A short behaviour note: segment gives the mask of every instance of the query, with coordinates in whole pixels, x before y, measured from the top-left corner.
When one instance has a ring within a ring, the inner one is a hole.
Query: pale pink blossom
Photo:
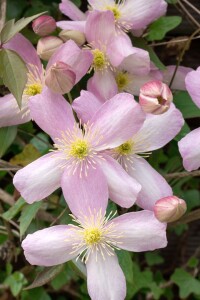
[[[74,118],[71,107],[61,95],[55,94],[48,89],[44,89],[43,93],[34,97],[29,100],[31,110],[31,116],[42,129],[50,135],[54,142],[55,150],[33,162],[24,168],[18,171],[14,177],[14,184],[21,194],[24,199],[29,203],[41,200],[49,195],[60,186],[67,194],[66,199],[69,207],[74,198],[74,194],[79,192],[83,184],[82,194],[85,190],[90,189],[90,180],[88,174],[90,169],[94,170],[94,180],[98,181],[100,188],[108,190],[110,198],[118,204],[125,207],[129,207],[133,205],[141,188],[140,184],[126,173],[116,160],[102,152],[106,149],[112,149],[117,147],[129,138],[140,129],[144,121],[145,116],[140,107],[134,99],[132,95],[123,93],[117,95],[105,103],[95,114],[87,124],[83,125],[83,130],[79,127]]]
[[[157,219],[161,222],[165,222],[170,223],[168,222],[173,222],[181,218],[185,213],[187,209],[186,202],[183,200],[175,196],[170,196],[161,199],[156,202],[154,208],[154,213]]]
[[[90,189],[82,190],[82,185],[80,193],[74,193],[74,198],[70,207],[73,214],[73,219],[72,224],[66,225],[59,225],[44,229],[28,235],[22,243],[26,259],[33,265],[46,266],[51,266],[64,263],[73,259],[79,259],[86,264],[87,274],[87,282],[88,292],[92,300],[111,300],[109,299],[122,300],[126,298],[126,283],[124,275],[119,265],[115,249],[120,249],[137,252],[150,251],[167,246],[166,233],[166,224],[159,222],[155,217],[153,212],[147,211],[132,212],[114,218],[115,214],[111,213],[107,216],[105,216],[108,198],[106,193],[100,189],[99,182],[94,180],[94,170],[90,169],[88,173],[89,179],[91,180]],[[68,197],[67,191],[64,197]]]
[[[155,115],[147,114],[147,117],[143,125],[140,130],[124,143],[117,147],[111,151],[107,151],[107,154],[115,158],[123,167],[128,173],[132,177],[140,183],[142,187],[137,199],[137,204],[143,208],[152,210],[156,201],[164,197],[171,196],[173,191],[164,178],[155,170],[151,166],[143,157],[148,157],[151,153],[151,151],[161,148],[174,138],[179,132],[184,124],[184,120],[179,110],[172,104],[169,110],[165,114],[159,115]],[[102,104],[102,101],[89,92],[83,91],[80,97],[75,100],[72,105],[78,116],[82,120],[86,122],[98,111]]]
[[[179,66],[176,72],[176,74],[173,80],[171,87],[172,90],[186,90],[185,79],[188,73],[192,71],[193,69],[188,67],[180,66]],[[164,71],[162,71],[163,76],[163,80],[161,80],[169,86],[171,82],[173,75],[175,71],[176,67],[175,65],[170,65],[169,67],[168,65]]]

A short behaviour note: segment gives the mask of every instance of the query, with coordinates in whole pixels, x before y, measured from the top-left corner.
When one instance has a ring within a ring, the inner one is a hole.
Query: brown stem
[[[189,13],[189,12],[181,2],[180,0],[176,3],[178,3],[182,10],[188,17],[192,22],[193,24],[199,28],[200,26],[199,22],[192,16],[193,15]]]
[[[6,17],[6,0],[0,0],[0,33],[4,25]]]
[[[177,221],[170,224],[169,223],[169,227],[174,226],[181,224],[186,224],[200,219],[200,209],[199,209],[192,211],[185,215]]]
[[[188,1],[186,0],[181,0],[184,2],[189,6],[196,12],[199,14],[200,14],[200,10],[199,10],[193,5]]]
[[[200,170],[196,170],[198,171],[186,172],[188,171],[182,172],[178,172],[166,174],[163,176],[167,179],[178,178],[182,178],[190,176],[193,177],[200,176]]]

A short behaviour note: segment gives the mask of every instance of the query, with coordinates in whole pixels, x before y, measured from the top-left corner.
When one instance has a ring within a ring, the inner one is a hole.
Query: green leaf
[[[45,288],[40,287],[38,288],[33,289],[35,290],[22,291],[20,300],[51,300],[51,298],[44,289]]]
[[[170,4],[176,4],[178,1],[179,0],[164,0]]]
[[[9,126],[11,127],[6,127],[0,128],[0,157],[1,157],[5,154],[6,150],[7,150],[14,140],[16,136],[17,132],[17,127],[15,126]]]
[[[41,272],[38,274],[37,275],[35,279],[32,284],[25,288],[24,290],[28,290],[34,288],[39,287],[49,282],[50,281],[60,273],[63,269],[64,265],[63,264],[55,266],[46,268]]]
[[[154,51],[152,47],[151,48],[143,38],[133,37],[132,36],[133,44],[136,48],[137,47],[141,48],[147,51],[148,51],[151,61],[161,70],[165,70],[166,68],[165,66],[161,61],[157,55]]]
[[[146,254],[145,252],[145,257],[148,265],[151,266],[162,264],[164,261],[163,257],[158,254],[159,253],[153,252],[147,252]]]
[[[21,210],[25,204],[26,203],[22,197],[20,197],[12,207],[2,215],[3,218],[8,221],[13,219]]]
[[[29,164],[41,156],[38,150],[31,144],[27,144],[23,149],[24,150],[20,153],[16,155],[10,159],[10,163],[14,165],[18,165],[25,166]]]
[[[194,293],[195,294],[200,295],[200,281],[192,277],[193,276],[181,268],[177,268],[171,278],[172,281],[179,286],[179,294],[181,299],[183,298],[187,298],[189,295]]]
[[[191,98],[188,93],[189,92],[183,91],[178,91],[174,93],[174,102],[176,106],[182,113],[184,118],[191,118],[200,117],[200,110],[193,102]]]
[[[8,42],[15,34],[19,32],[32,21],[36,18],[45,13],[46,12],[43,12],[36,15],[30,17],[24,18],[23,18],[19,20],[15,23],[15,20],[13,19],[7,22],[3,28],[0,34],[0,39],[2,44],[4,44]]]
[[[6,278],[5,283],[6,284],[9,286],[14,297],[16,297],[20,292],[23,287],[27,282],[27,281],[24,276],[23,273],[18,272],[14,272],[14,273],[10,275],[10,276]]]
[[[0,51],[0,74],[3,79],[4,84],[6,85],[15,98],[17,102],[19,107],[21,107],[22,96],[25,86],[27,82],[27,73],[28,71],[25,63],[17,53],[11,50],[5,49],[4,49]]]
[[[161,17],[150,25],[148,31],[147,41],[161,40],[165,37],[166,33],[175,28],[182,22],[182,18],[179,16],[165,16]]]
[[[199,259],[195,257],[191,257],[188,261],[187,263],[188,267],[192,268],[196,268],[197,267],[199,263]]]
[[[118,257],[119,263],[124,273],[126,280],[131,283],[134,281],[133,273],[132,262],[133,264],[132,259],[130,253],[126,251],[122,250],[116,252]]]
[[[24,208],[19,219],[20,225],[20,236],[22,236],[25,232],[29,226],[32,220],[35,216],[42,204],[41,200],[40,202],[36,202],[32,204],[27,204]]]

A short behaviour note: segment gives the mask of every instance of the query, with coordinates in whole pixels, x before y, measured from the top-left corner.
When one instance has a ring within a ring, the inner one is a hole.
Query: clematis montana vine
[[[126,293],[126,284],[124,275],[119,264],[115,250],[122,249],[135,252],[150,251],[167,246],[166,233],[166,224],[159,222],[155,217],[153,212],[147,211],[131,212],[115,218],[113,213],[106,216],[106,208],[108,199],[108,195],[105,188],[100,187],[99,183],[94,179],[96,175],[94,169],[89,169],[88,174],[91,189],[87,189],[81,194],[76,192],[71,203],[71,210],[73,214],[73,224],[65,225],[59,225],[44,229],[28,235],[22,243],[26,259],[33,265],[50,266],[60,264],[73,259],[81,259],[86,264],[87,272],[87,284],[89,294],[92,300],[111,300],[109,299],[121,300],[125,299]],[[73,183],[72,188],[78,188]]]
[[[178,146],[179,146],[179,150],[183,159],[183,164],[184,168],[188,171],[197,170],[200,166],[200,127],[192,131],[179,141]],[[185,79],[185,81],[186,87],[192,99],[196,105],[200,108],[200,67],[195,71],[189,72]]]
[[[18,34],[8,42],[4,47],[14,51],[18,53],[26,63],[28,70],[28,79],[22,98],[22,108],[20,110],[13,95],[9,94],[0,98],[0,127],[10,126],[25,123],[31,120],[30,110],[33,105],[29,106],[29,100],[39,94],[41,94],[46,84],[45,81],[47,79],[43,67],[35,49],[31,43],[20,34]],[[82,50],[72,41],[67,41],[52,57],[47,66],[47,76],[53,67],[54,69],[56,64],[61,63],[68,67],[64,75],[62,72],[62,80],[65,84],[65,89],[70,90],[87,72],[92,60],[92,55],[86,50]],[[70,52],[74,55],[67,55],[67,59],[63,56]]]
[[[14,177],[14,184],[24,198],[29,203],[41,200],[49,195],[56,189],[61,186],[63,190],[67,189],[67,201],[70,207],[70,201],[74,198],[74,194],[79,193],[76,188],[83,184],[82,194],[90,187],[90,182],[88,178],[88,173],[91,168],[95,169],[95,178],[100,186],[105,180],[107,183],[106,188],[109,189],[109,197],[118,204],[125,207],[129,207],[133,205],[141,188],[140,184],[128,175],[118,163],[112,157],[102,153],[105,149],[112,149],[117,147],[130,138],[140,129],[144,121],[145,116],[140,107],[134,99],[132,95],[123,93],[117,95],[105,103],[96,113],[87,124],[83,125],[83,129],[80,128],[75,121],[71,107],[61,95],[56,94],[45,88],[42,94],[32,97],[29,101],[31,116],[41,128],[49,134],[55,142],[54,147],[54,151],[38,159],[16,173]],[[75,182],[74,189],[72,187]]]
[[[117,147],[107,152],[107,155],[109,155],[116,159],[123,167],[127,171],[129,175],[140,183],[142,187],[137,199],[137,204],[143,208],[152,210],[156,200],[172,195],[172,190],[164,178],[155,170],[151,166],[143,157],[148,157],[151,153],[151,151],[161,148],[165,145],[177,135],[184,123],[184,121],[180,112],[172,103],[170,109],[162,115],[155,115],[147,114],[146,119],[140,130],[124,143]],[[82,91],[81,96],[73,102],[73,108],[81,119],[86,123],[100,108],[102,102],[92,94],[86,91]]]

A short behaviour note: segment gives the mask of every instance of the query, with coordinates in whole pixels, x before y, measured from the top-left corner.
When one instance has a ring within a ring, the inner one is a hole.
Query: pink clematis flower
[[[142,156],[147,157],[151,154],[151,151],[161,148],[165,145],[177,135],[184,123],[184,120],[179,110],[178,111],[172,103],[170,109],[165,114],[159,115],[155,115],[147,114],[147,117],[143,125],[140,130],[124,143],[112,150],[106,153],[110,155],[118,161],[128,173],[133,178],[141,184],[142,188],[138,196],[136,203],[142,208],[152,210],[156,201],[164,197],[171,196],[172,192],[171,188],[163,177],[155,170],[149,164]],[[72,106],[77,113],[80,119],[86,122],[100,109],[102,101],[89,92],[83,91],[80,97],[75,100]]]
[[[42,92],[45,86],[46,75],[40,60],[35,49],[29,41],[20,34],[18,34],[8,42],[4,47],[12,50],[18,53],[26,63],[28,70],[28,79],[22,98],[22,107],[20,111],[14,96],[10,94],[0,98],[0,127],[10,126],[25,123],[31,120],[29,100]],[[55,67],[56,63],[63,63],[67,69],[65,73],[66,77],[62,75],[65,82],[65,91],[67,87],[69,92],[71,89],[87,72],[92,60],[92,56],[89,51],[81,50],[73,41],[69,41],[62,46],[51,58],[47,66],[47,76],[53,67]],[[67,52],[73,53],[73,55],[65,57]]]
[[[120,1],[108,0],[101,1],[95,0],[87,0],[93,10],[104,11],[111,11],[115,19],[115,24],[117,29],[121,31],[127,31],[131,29],[136,30],[142,30],[146,28],[149,24],[158,18],[166,13],[167,3],[163,0],[148,0],[150,1],[142,0],[124,0]],[[81,21],[84,27],[84,22],[87,14],[83,14],[71,1],[67,0],[62,0],[62,3],[59,5],[60,11],[74,21],[71,26],[77,26]],[[70,22],[62,21],[58,22],[58,26],[64,29],[68,29],[70,28],[65,26],[70,26]]]
[[[132,95],[124,93],[117,95],[105,103],[91,119],[81,130],[75,121],[71,107],[61,95],[55,94],[46,89],[40,94],[30,99],[31,116],[41,128],[51,136],[55,143],[55,151],[40,158],[17,172],[14,178],[14,184],[24,198],[29,203],[41,200],[49,195],[60,186],[68,191],[66,199],[69,204],[75,193],[79,193],[78,189],[83,184],[83,191],[90,188],[90,180],[87,174],[91,168],[96,170],[94,177],[98,182],[101,187],[106,180],[106,189],[109,189],[109,197],[118,204],[125,207],[129,207],[133,205],[141,188],[140,184],[128,175],[118,163],[111,157],[101,152],[106,149],[112,149],[118,146],[128,139],[141,128],[144,121],[145,116],[140,107],[134,99]]]
[[[183,164],[184,168],[188,171],[197,170],[200,166],[200,127],[192,131],[179,141],[178,146],[179,146],[179,150],[183,159]],[[188,73],[185,79],[186,88],[195,104],[200,108],[200,66],[196,71],[192,71]]]
[[[125,299],[126,293],[126,284],[124,275],[119,265],[115,249],[122,249],[136,252],[151,251],[156,249],[165,247],[167,245],[166,234],[166,224],[159,222],[155,217],[153,212],[147,211],[131,212],[115,218],[113,213],[105,217],[107,201],[107,193],[100,188],[98,182],[94,180],[94,170],[90,168],[88,175],[91,180],[91,189],[84,190],[84,193],[74,193],[74,198],[70,207],[74,216],[73,219],[73,224],[65,225],[59,225],[44,229],[28,235],[22,243],[26,259],[33,265],[47,266],[51,266],[63,263],[73,259],[81,259],[86,263],[88,292],[92,300],[111,300],[109,299],[121,300]]]

